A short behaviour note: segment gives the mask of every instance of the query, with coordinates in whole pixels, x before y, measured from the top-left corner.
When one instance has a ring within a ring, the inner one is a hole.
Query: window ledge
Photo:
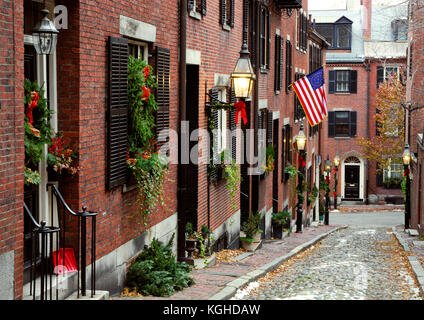
[[[202,15],[198,12],[194,10],[193,10],[189,12],[189,16],[195,19],[200,20],[202,19]]]
[[[350,136],[343,137],[345,136],[341,137],[336,136],[335,138],[334,136],[334,139],[339,140],[347,140],[353,138],[355,137],[348,137]]]
[[[260,70],[260,72],[264,74],[268,74],[269,73],[269,69],[268,69],[261,67]]]
[[[224,24],[222,27],[223,30],[230,32],[231,31],[231,27],[227,24]]]
[[[126,186],[128,185],[124,184],[122,189],[122,193],[127,193],[136,189],[137,189],[137,185],[136,184],[134,185]]]
[[[335,92],[336,95],[348,95],[352,93],[349,92]]]

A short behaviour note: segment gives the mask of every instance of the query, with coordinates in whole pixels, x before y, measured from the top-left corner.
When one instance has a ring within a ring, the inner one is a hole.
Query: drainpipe
[[[366,137],[368,138],[370,137],[369,126],[369,119],[370,99],[370,74],[371,68],[370,70],[370,65],[364,62],[363,65],[365,69],[367,72],[367,94],[366,113],[367,117],[366,118]],[[365,204],[368,204],[369,181],[369,163],[367,160],[367,168],[365,196]]]

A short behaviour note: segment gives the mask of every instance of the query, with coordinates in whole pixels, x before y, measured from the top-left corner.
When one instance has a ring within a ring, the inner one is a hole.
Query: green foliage
[[[401,185],[404,179],[399,177],[392,177],[394,178],[389,178],[385,179],[384,184],[385,188],[393,189],[394,188],[401,188]]]
[[[41,180],[39,173],[35,170],[33,170],[30,168],[25,167],[24,170],[24,181],[25,185],[29,185],[33,184],[37,185],[40,184]]]
[[[311,192],[311,194],[308,198],[309,203],[313,204],[317,198],[319,191],[315,184]]]
[[[168,244],[164,245],[155,238],[152,241],[151,245],[141,253],[131,265],[127,273],[126,286],[132,289],[136,289],[136,291],[145,295],[162,296],[160,297],[168,296],[193,284],[194,280],[189,276],[190,266],[186,264],[180,264],[172,253],[174,234]]]
[[[406,192],[407,184],[407,177],[405,176],[402,181],[401,184],[401,190],[404,197],[406,200],[406,194],[407,190]]]
[[[289,179],[296,179],[296,177],[299,173],[300,174],[302,173],[296,168],[292,165],[290,165],[285,168],[285,173],[288,173],[289,175]]]
[[[33,127],[39,131],[39,137],[37,137],[31,129],[28,117],[26,115],[24,124],[25,128],[24,142],[25,144],[26,165],[31,165],[37,166],[39,162],[43,159],[43,155],[44,145],[51,145],[52,131],[50,125],[50,120],[53,113],[48,107],[47,101],[44,97],[44,89],[39,87],[37,82],[32,82],[28,79],[25,79],[24,84],[25,93],[24,97],[25,107],[32,102],[31,93],[34,91],[38,93],[39,99],[36,107],[32,110],[33,118]]]
[[[265,170],[266,172],[270,172],[270,171],[274,170],[274,149],[273,145],[269,145],[266,149],[266,163]]]
[[[148,145],[150,140],[154,137],[155,120],[154,113],[157,109],[157,104],[154,96],[151,92],[147,99],[142,95],[146,92],[142,88],[144,87],[150,90],[157,86],[155,77],[151,75],[152,69],[144,60],[129,56],[128,67],[128,91],[129,113],[129,141],[130,151],[136,152],[139,147],[143,147]],[[149,70],[149,76],[146,77],[144,71],[147,67]]]
[[[253,239],[254,235],[258,232],[262,232],[262,231],[259,227],[260,222],[261,218],[261,214],[260,211],[255,212],[257,213],[253,213],[253,212],[249,215],[248,220],[244,222],[241,228],[242,231],[246,234],[246,238],[251,239]]]
[[[288,225],[286,224],[290,221],[291,215],[291,213],[286,210],[285,210],[275,213],[272,214],[272,222],[277,224],[280,225]]]
[[[186,239],[188,239],[192,236],[194,235],[194,231],[193,224],[191,222],[187,222],[186,224],[185,231],[186,235]]]
[[[233,210],[237,209],[237,204],[234,200],[239,187],[240,181],[241,183],[241,178],[239,165],[233,160],[231,164],[227,165],[224,166],[225,178],[227,180],[227,184],[226,186],[229,191],[229,195],[231,199]]]

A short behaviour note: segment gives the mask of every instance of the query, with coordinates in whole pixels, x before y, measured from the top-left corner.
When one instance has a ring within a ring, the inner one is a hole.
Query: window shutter
[[[383,178],[383,174],[381,173],[377,173],[376,176],[376,184],[377,186],[382,187],[384,185]],[[377,171],[379,169],[379,165],[377,162],[376,167]]]
[[[350,93],[357,93],[357,71],[355,70],[351,70],[350,73]]]
[[[268,110],[267,113],[267,146],[271,145],[272,144],[273,132],[273,111]]]
[[[235,121],[236,110],[232,109],[231,110],[229,113],[230,117],[230,129],[232,133],[231,138],[231,146],[232,158],[235,162],[236,161],[237,145],[237,141],[236,136],[232,135],[234,134],[234,130],[238,129],[237,128]],[[235,103],[236,101],[235,93],[234,90],[232,90],[231,95],[231,103]]]
[[[170,50],[166,48],[156,47],[156,77],[158,88],[157,86],[156,93],[157,106],[156,117],[156,137],[163,130],[169,130],[170,123],[169,116],[170,94]],[[164,142],[161,142],[160,146]]]
[[[210,154],[215,163],[218,159],[218,153],[215,149],[215,153],[213,148],[218,146],[217,140],[217,136],[213,135],[213,140],[210,146]],[[212,122],[215,129],[219,129],[219,125],[218,110],[215,109],[211,111],[210,116],[212,118]],[[218,180],[218,167],[215,166],[210,172],[210,181],[215,182]],[[210,91],[211,100],[214,99],[218,100],[218,94],[219,92],[217,88],[212,88]]]
[[[335,112],[333,111],[329,111],[328,114],[328,137],[334,137],[335,135]]]
[[[283,46],[284,42],[282,37],[280,37],[279,50],[279,59],[280,57],[279,66],[279,90],[281,90],[283,86]]]
[[[267,39],[265,39],[267,47],[266,52],[267,50],[266,63],[266,68],[269,69],[270,69],[270,58],[271,40],[271,35],[270,37],[271,29],[271,21],[270,12],[269,10],[266,12],[267,16]]]
[[[382,66],[378,66],[377,69],[377,89],[379,88],[379,84],[383,82],[384,80],[384,67]]]
[[[235,23],[234,24],[235,14],[235,0],[231,0],[230,3],[230,27],[234,27]]]
[[[201,14],[204,16],[206,16],[207,10],[207,0],[201,0]]]
[[[107,188],[110,190],[117,186],[125,184],[127,173],[127,166],[126,162],[127,158],[128,122],[128,97],[127,93],[128,69],[128,40],[125,38],[109,37],[109,99],[108,122],[108,154],[107,177]]]
[[[288,39],[286,42],[286,93],[289,93],[290,91],[290,87],[292,80],[292,45],[290,41]]]
[[[356,135],[357,127],[357,112],[355,111],[351,111],[349,114],[350,119],[349,122],[349,134],[352,138],[353,137]]]
[[[287,160],[288,164],[291,164],[292,162],[292,127],[288,125],[286,130],[287,136],[287,140],[288,146],[287,144],[288,155]]]
[[[226,22],[226,0],[220,0],[220,24],[224,25]]]
[[[188,0],[187,3],[187,9],[188,11],[192,11],[194,8],[194,0]]]
[[[329,73],[329,93],[334,93],[335,91],[335,85],[336,75],[336,71],[334,70],[330,70]]]
[[[281,56],[280,58],[281,52],[281,44],[280,46],[281,37],[278,35],[276,35],[275,38],[275,66],[274,71],[275,69],[274,82],[274,89],[276,92],[280,90],[281,88],[279,87],[280,81],[280,72],[281,64],[280,66]]]
[[[413,43],[411,43],[409,49],[409,76],[412,77],[413,56]]]

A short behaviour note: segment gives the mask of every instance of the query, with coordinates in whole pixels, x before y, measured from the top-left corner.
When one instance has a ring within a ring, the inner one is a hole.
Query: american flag
[[[297,81],[292,85],[295,91],[304,110],[309,122],[311,126],[315,126],[324,120],[327,116],[327,104],[324,80],[324,72],[322,66],[321,68],[310,74],[302,78]]]

